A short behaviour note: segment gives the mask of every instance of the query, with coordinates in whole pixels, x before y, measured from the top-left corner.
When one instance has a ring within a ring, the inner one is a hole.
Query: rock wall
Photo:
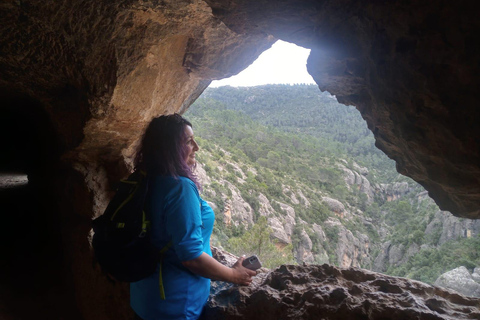
[[[414,242],[409,243],[408,246],[401,243],[394,244],[390,241],[387,241],[381,245],[380,251],[373,262],[372,270],[380,272],[386,272],[389,266],[393,266],[397,267],[407,262],[409,258],[417,253],[423,248],[436,247],[440,246],[448,241],[463,238],[468,238],[477,237],[480,233],[480,220],[471,220],[455,217],[447,212],[441,211],[436,211],[431,220],[426,226],[424,233],[425,237],[431,238],[433,242],[429,245],[425,244],[420,246]]]
[[[468,238],[477,236],[480,232],[480,220],[474,220],[460,219],[449,214],[448,212],[438,211],[435,215],[431,222],[427,226],[425,233],[427,235],[435,232],[440,233],[438,240],[438,246],[450,240],[460,238]]]
[[[310,225],[301,219],[292,206],[268,198],[262,193],[257,195],[259,205],[258,214],[266,217],[274,239],[282,244],[293,244],[293,252],[296,262],[300,264],[316,264],[331,263],[344,268],[353,267],[367,268],[379,272],[385,272],[391,267],[398,267],[404,264],[422,249],[438,247],[450,240],[475,237],[480,233],[480,220],[472,220],[456,217],[447,212],[438,209],[426,191],[418,192],[421,188],[417,188],[413,183],[399,182],[391,184],[371,184],[367,178],[368,170],[354,163],[351,170],[341,165],[346,186],[357,188],[361,192],[380,201],[391,201],[403,199],[416,205],[412,210],[423,219],[421,224],[426,226],[422,231],[425,238],[420,245],[413,241],[402,242],[388,240],[395,228],[395,222],[380,222],[380,217],[373,218],[363,213],[360,209],[344,200],[345,204],[338,200],[327,196],[320,196],[332,216],[322,223]],[[221,198],[226,199],[224,224],[248,227],[253,219],[253,211],[234,185],[225,180],[217,178],[216,182],[227,187],[229,195],[222,193]],[[298,200],[303,196],[298,185],[296,188],[283,186],[284,196],[288,196],[292,204],[301,204]],[[209,192],[211,182],[199,164],[198,169],[205,191]],[[437,211],[432,211],[425,215],[422,210],[428,207],[435,207]],[[246,176],[241,167],[235,170],[242,176]],[[310,210],[308,201],[302,203],[305,210]],[[353,226],[348,223],[360,223],[364,228]],[[296,241],[291,241],[296,228]],[[364,179],[349,179],[360,176]],[[377,215],[386,215],[384,211]],[[324,231],[329,231],[328,237]]]
[[[1,3],[0,11],[0,97],[9,103],[2,104],[2,112],[14,115],[16,121],[22,122],[23,118],[50,130],[47,134],[35,133],[46,141],[39,146],[45,149],[26,157],[28,164],[18,170],[28,170],[29,177],[39,181],[37,193],[41,194],[53,204],[53,209],[41,213],[55,219],[58,215],[62,246],[57,268],[63,271],[62,277],[69,301],[63,318],[96,319],[129,319],[131,315],[128,303],[128,286],[110,283],[94,264],[89,242],[92,219],[102,212],[111,193],[111,186],[129,171],[136,142],[145,126],[152,117],[166,113],[183,112],[208,84],[211,79],[232,75],[249,65],[260,53],[271,45],[273,38],[266,34],[253,36],[234,33],[212,15],[211,10],[204,1],[164,1],[160,3],[145,1],[42,1],[16,1]],[[12,131],[1,138],[10,140],[9,145],[23,146],[25,135],[20,128],[10,127]],[[31,308],[32,318],[38,315],[37,308]],[[31,165],[38,161],[43,165]]]
[[[329,265],[303,266],[284,265],[272,271],[263,270],[255,277],[251,285],[246,287],[213,283],[212,294],[205,311],[205,319],[266,319],[315,319],[319,318],[327,320],[342,319],[438,319],[446,320],[475,319],[480,317],[480,299],[466,297],[453,292],[414,281],[384,275],[355,268],[337,268]],[[232,265],[236,258],[214,249],[214,256],[227,265]]]

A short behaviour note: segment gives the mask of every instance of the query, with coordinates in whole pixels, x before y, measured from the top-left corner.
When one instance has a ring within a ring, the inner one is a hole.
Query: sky
[[[306,49],[297,45],[279,40],[273,44],[271,48],[265,51],[247,68],[237,75],[224,79],[212,82],[209,87],[217,87],[229,85],[234,87],[243,86],[255,86],[267,84],[296,84],[300,83],[311,84],[315,84],[314,80],[308,73],[306,67],[307,59],[310,53],[310,49]]]

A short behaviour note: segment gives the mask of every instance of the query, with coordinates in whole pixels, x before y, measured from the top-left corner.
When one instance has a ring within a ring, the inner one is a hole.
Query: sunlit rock
[[[435,281],[435,285],[453,290],[467,296],[480,298],[480,281],[478,281],[478,273],[474,273],[475,277],[463,266],[457,268],[447,272],[443,274]],[[479,267],[474,270],[478,271]]]

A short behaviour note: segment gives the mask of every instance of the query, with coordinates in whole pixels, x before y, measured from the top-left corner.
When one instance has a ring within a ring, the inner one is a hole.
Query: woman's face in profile
[[[198,145],[194,139],[193,129],[190,126],[186,125],[185,128],[186,143],[187,147],[186,162],[188,166],[192,167],[194,166],[196,161],[195,158],[195,152],[199,150],[199,149]]]

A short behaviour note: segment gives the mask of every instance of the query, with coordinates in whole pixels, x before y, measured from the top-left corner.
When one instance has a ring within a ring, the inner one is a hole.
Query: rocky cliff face
[[[473,220],[461,219],[452,216],[447,212],[441,211],[437,211],[435,215],[431,222],[427,226],[425,233],[427,234],[431,234],[435,233],[439,236],[438,240],[438,244],[440,245],[448,241],[453,239],[464,238],[469,238],[476,235],[480,234],[480,220]]]
[[[287,204],[271,199],[260,193],[256,195],[259,204],[258,213],[266,217],[274,239],[283,244],[294,244],[293,251],[294,257],[299,264],[316,264],[331,263],[344,268],[353,267],[361,267],[384,273],[391,267],[400,267],[423,248],[438,247],[450,240],[475,237],[480,233],[480,221],[457,218],[446,212],[438,210],[431,216],[424,216],[425,229],[421,232],[432,241],[421,246],[413,241],[405,243],[388,240],[394,227],[372,220],[356,207],[325,195],[321,196],[323,203],[333,217],[328,218],[322,225],[316,224],[310,225],[297,216],[294,208]],[[350,169],[341,164],[346,187],[355,188],[369,199],[377,198],[387,202],[405,199],[415,199],[420,207],[434,206],[434,202],[430,199],[425,191],[415,194],[419,189],[406,182],[399,182],[391,184],[372,184],[368,179],[368,169],[359,167],[355,162]],[[237,188],[232,183],[218,178],[216,182],[225,186],[228,194],[220,195],[225,200],[224,221],[227,225],[232,224],[248,228],[253,221],[253,210],[241,196]],[[287,186],[283,186],[284,195],[294,204],[305,197],[297,185],[297,189]],[[352,228],[351,223],[358,221],[379,236],[371,240],[371,235]],[[200,163],[198,169],[206,191],[210,190],[212,181],[206,176]],[[230,163],[242,177],[247,174],[236,164]],[[298,230],[297,241],[293,243],[292,236],[296,227]],[[310,202],[302,201],[305,209],[309,210]],[[325,235],[326,230],[330,232],[329,236]]]
[[[375,259],[371,270],[385,272],[389,266],[393,266],[397,267],[407,262],[409,258],[417,253],[423,248],[436,247],[440,246],[448,241],[466,238],[477,237],[480,233],[480,220],[471,220],[455,217],[444,211],[439,211],[435,212],[430,220],[426,225],[424,232],[425,237],[431,238],[431,243],[420,246],[416,243],[412,242],[407,245],[400,243],[395,244],[390,241],[383,243],[379,253]],[[425,203],[433,201],[427,197],[424,191],[417,196]]]
[[[254,279],[253,283],[248,287],[214,284],[212,288],[213,294],[210,298],[206,310],[206,319],[315,319],[319,318],[331,320],[338,319],[440,319],[444,320],[475,319],[480,318],[480,299],[466,297],[450,291],[402,278],[392,277],[356,268],[337,268],[329,265],[301,266],[284,265],[272,271],[262,270]],[[214,249],[216,258],[227,265],[232,265],[236,258]]]

